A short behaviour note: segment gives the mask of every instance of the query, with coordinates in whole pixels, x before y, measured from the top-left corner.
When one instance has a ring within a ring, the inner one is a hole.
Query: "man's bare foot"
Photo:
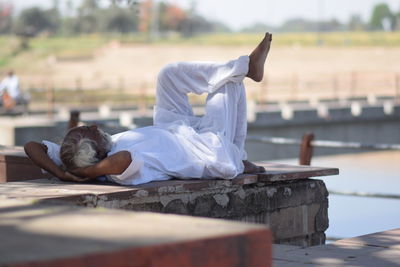
[[[270,49],[272,38],[272,34],[271,34],[267,32],[264,38],[263,39],[250,55],[249,58],[250,58],[249,65],[249,70],[246,76],[259,83],[262,79],[264,74],[264,66],[268,53]]]
[[[264,167],[255,165],[255,164],[247,160],[243,160],[244,168],[244,173],[247,174],[264,173],[266,171]]]

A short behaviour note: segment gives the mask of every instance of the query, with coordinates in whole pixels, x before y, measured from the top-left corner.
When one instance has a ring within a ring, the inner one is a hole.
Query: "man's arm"
[[[88,179],[78,177],[66,171],[63,171],[60,167],[55,164],[47,154],[47,147],[43,144],[35,142],[29,142],[24,146],[25,152],[34,163],[43,169],[55,176],[64,181],[71,181],[78,182],[87,181]]]
[[[78,168],[71,171],[74,174],[83,177],[87,177],[91,179],[101,176],[108,175],[116,175],[121,174],[128,168],[132,161],[131,154],[129,151],[120,151],[108,157],[93,165],[86,167]]]

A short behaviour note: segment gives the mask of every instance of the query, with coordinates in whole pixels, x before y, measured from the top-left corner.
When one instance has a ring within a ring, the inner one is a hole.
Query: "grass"
[[[371,33],[363,32],[336,32],[334,33],[325,33],[321,34],[313,33],[278,33],[274,34],[273,41],[275,46],[290,46],[294,45],[311,46],[318,46],[322,44],[328,46],[386,46],[391,47],[400,46],[400,32],[375,32]],[[175,37],[159,41],[158,43],[194,44],[203,45],[222,45],[226,46],[249,45],[253,45],[259,42],[261,33],[246,34],[240,33],[238,34],[213,34],[201,35],[186,39]]]
[[[5,36],[0,36],[0,68],[6,66],[11,62],[13,58],[15,53],[14,52],[17,46],[17,39],[13,37]]]
[[[55,103],[63,105],[82,105],[83,103],[87,106],[97,106],[103,103],[106,103],[122,105],[138,105],[145,104],[151,106],[155,104],[155,95],[147,95],[135,93],[132,93],[118,89],[104,89],[80,90],[62,89],[58,88],[52,92],[53,94],[53,99]],[[34,103],[38,106],[45,106],[49,99],[49,91],[42,89],[30,89],[29,93],[31,97],[31,103]],[[201,95],[189,94],[189,101],[194,105],[198,105],[205,102],[206,95]]]
[[[54,56],[58,58],[85,58],[92,57],[95,50],[107,43],[109,39],[99,35],[85,35],[87,36],[69,37],[50,37],[40,36],[29,40],[29,49],[21,49],[21,40],[20,40],[14,36],[0,36],[0,68],[15,68],[20,70],[29,69],[33,62],[44,59],[49,56]]]
[[[91,56],[94,50],[98,48],[107,43],[109,39],[99,35],[85,35],[87,36],[69,37],[41,37],[35,38],[30,41],[30,49],[34,51],[38,54],[42,56],[54,55],[57,57],[69,56],[76,57],[87,56]]]
[[[151,42],[148,35],[144,34],[108,35],[95,34],[69,37],[52,37],[40,36],[30,40],[28,50],[19,50],[20,40],[13,36],[0,36],[0,68],[16,68],[20,69],[30,65],[30,63],[51,56],[58,58],[91,58],[96,50],[113,40],[117,40],[123,44],[151,43],[152,45],[209,45],[228,46],[253,45],[259,42],[261,33],[229,33],[207,34],[199,35],[189,38],[183,38],[177,34],[172,33],[159,38]],[[326,46],[343,47],[373,46],[396,47],[400,47],[400,32],[337,32],[333,33],[278,33],[274,34],[274,46],[317,46],[322,45]]]
[[[104,103],[110,103],[129,104],[136,103],[136,104],[144,102],[145,103],[154,103],[154,96],[150,95],[134,94],[127,92],[122,91],[118,89],[107,89],[85,90],[80,90],[62,89],[58,88],[52,92],[54,101],[59,104],[65,104],[80,105],[82,104],[95,106]],[[41,89],[30,89],[29,93],[31,97],[31,102],[38,103],[47,102],[49,98],[49,91]]]
[[[253,45],[259,42],[261,33],[236,33],[232,34],[228,33],[208,34],[200,35],[189,38],[184,38],[174,33],[165,36],[154,41],[150,42],[148,35],[142,34],[118,35],[101,35],[97,34],[68,37],[52,37],[40,36],[30,40],[28,50],[19,50],[19,45],[20,41],[14,36],[0,36],[0,68],[11,67],[21,67],[30,63],[34,60],[39,60],[51,56],[58,58],[88,58],[93,57],[94,52],[101,47],[113,40],[117,40],[124,44],[150,43],[154,45],[211,45],[228,46]],[[339,47],[375,46],[394,47],[400,47],[400,32],[337,32],[335,33],[278,33],[274,34],[274,46],[317,46],[321,45]]]
[[[400,46],[400,32],[336,32],[332,33],[274,33],[274,46],[290,46],[294,45],[311,46],[318,46],[322,44],[328,46]],[[175,34],[171,34],[151,43],[160,45],[165,44],[170,44],[183,45],[187,44],[194,45],[219,45],[226,46],[249,45],[253,45],[259,42],[260,37],[263,33],[219,33],[215,34],[207,34],[199,35],[189,38],[183,38]],[[143,35],[124,35],[115,38],[124,43],[144,43],[148,42],[147,36]]]

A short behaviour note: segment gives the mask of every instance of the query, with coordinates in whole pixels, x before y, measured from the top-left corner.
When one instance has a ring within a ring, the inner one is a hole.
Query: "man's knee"
[[[176,63],[171,63],[166,65],[159,71],[158,76],[158,81],[160,82],[164,82],[165,80],[169,80],[173,78],[173,77],[178,71],[178,64]]]

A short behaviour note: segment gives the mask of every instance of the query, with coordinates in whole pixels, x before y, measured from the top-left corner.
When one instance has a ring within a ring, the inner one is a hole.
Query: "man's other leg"
[[[247,154],[245,150],[245,141],[247,133],[246,97],[245,93],[245,89],[242,81],[234,83],[226,83],[223,89],[209,95],[207,99],[206,112],[206,117],[213,118],[207,121],[211,121],[214,123],[210,123],[210,129],[205,128],[204,130],[212,130],[221,133],[238,147],[241,152],[243,161],[245,168],[244,173],[251,173],[264,172],[265,168],[256,165],[247,160]],[[263,39],[250,55],[248,63],[248,71],[246,72],[246,76],[258,82],[262,80],[264,72],[264,65],[269,52],[272,39],[272,34],[266,33]]]
[[[247,160],[247,154],[245,150],[245,142],[247,134],[246,96],[243,83],[227,83],[224,87],[207,97],[206,114],[202,121],[206,124],[200,131],[212,131],[224,135],[228,140],[236,145],[240,152],[244,167],[244,173],[257,173],[264,172],[265,168],[256,165]]]

